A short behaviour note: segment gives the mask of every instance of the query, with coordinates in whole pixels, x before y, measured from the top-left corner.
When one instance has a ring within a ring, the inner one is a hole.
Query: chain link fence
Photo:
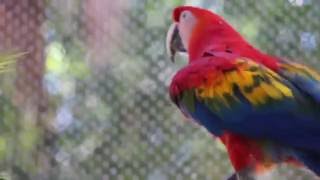
[[[176,64],[171,64],[165,52],[165,34],[171,22],[171,11],[176,6],[184,4],[194,5],[210,9],[222,15],[251,42],[268,53],[292,59],[320,68],[320,64],[317,60],[320,56],[319,42],[320,28],[320,0],[272,0],[268,1],[246,0],[188,0],[155,1],[147,0],[67,0],[0,0],[0,50],[4,52],[10,51],[27,53],[17,61],[16,71],[1,75],[0,80],[0,176],[6,179],[38,179],[85,180],[94,179],[107,180],[111,179],[128,180],[142,179],[153,180],[180,179],[224,179],[233,172],[224,147],[202,128],[186,120],[170,101],[168,95],[168,86],[174,73],[186,63],[185,57],[179,56]],[[305,170],[287,166],[282,166],[270,175],[269,179],[316,179],[311,173]]]

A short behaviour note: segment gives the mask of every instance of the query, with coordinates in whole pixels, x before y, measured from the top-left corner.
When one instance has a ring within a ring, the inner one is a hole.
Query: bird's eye
[[[180,20],[184,20],[187,19],[192,16],[191,12],[189,11],[183,11],[180,16]]]

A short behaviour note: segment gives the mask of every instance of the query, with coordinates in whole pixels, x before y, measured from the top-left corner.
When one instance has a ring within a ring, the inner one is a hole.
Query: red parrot
[[[305,166],[320,177],[320,76],[317,72],[306,66],[266,54],[251,45],[230,25],[220,16],[204,9],[188,6],[182,6],[174,9],[173,14],[173,23],[169,29],[167,36],[167,49],[173,61],[176,52],[184,52],[188,54],[189,63],[174,76],[170,86],[170,97],[184,115],[206,128],[209,132],[220,139],[226,148],[235,172],[229,179],[253,179],[260,173],[270,169],[280,163],[288,163]]]

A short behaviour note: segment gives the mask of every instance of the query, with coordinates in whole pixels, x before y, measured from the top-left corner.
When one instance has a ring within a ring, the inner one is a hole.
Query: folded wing
[[[318,95],[313,88],[319,86],[319,84],[311,86],[309,81],[301,82],[296,80],[296,76],[286,73],[278,74],[248,59],[242,58],[233,59],[233,60],[214,57],[207,57],[192,63],[178,72],[174,78],[170,87],[170,94],[172,99],[182,111],[203,126],[209,131],[217,136],[222,135],[225,131],[229,131],[247,136],[253,138],[271,140],[287,146],[320,152],[320,118]]]

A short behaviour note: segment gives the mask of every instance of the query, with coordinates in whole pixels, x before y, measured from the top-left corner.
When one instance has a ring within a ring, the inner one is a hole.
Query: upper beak
[[[174,61],[174,60],[176,52],[186,52],[186,50],[182,43],[181,38],[179,34],[179,30],[177,24],[175,23],[173,23],[170,27],[167,33],[166,43],[166,47],[167,53],[173,63]]]

